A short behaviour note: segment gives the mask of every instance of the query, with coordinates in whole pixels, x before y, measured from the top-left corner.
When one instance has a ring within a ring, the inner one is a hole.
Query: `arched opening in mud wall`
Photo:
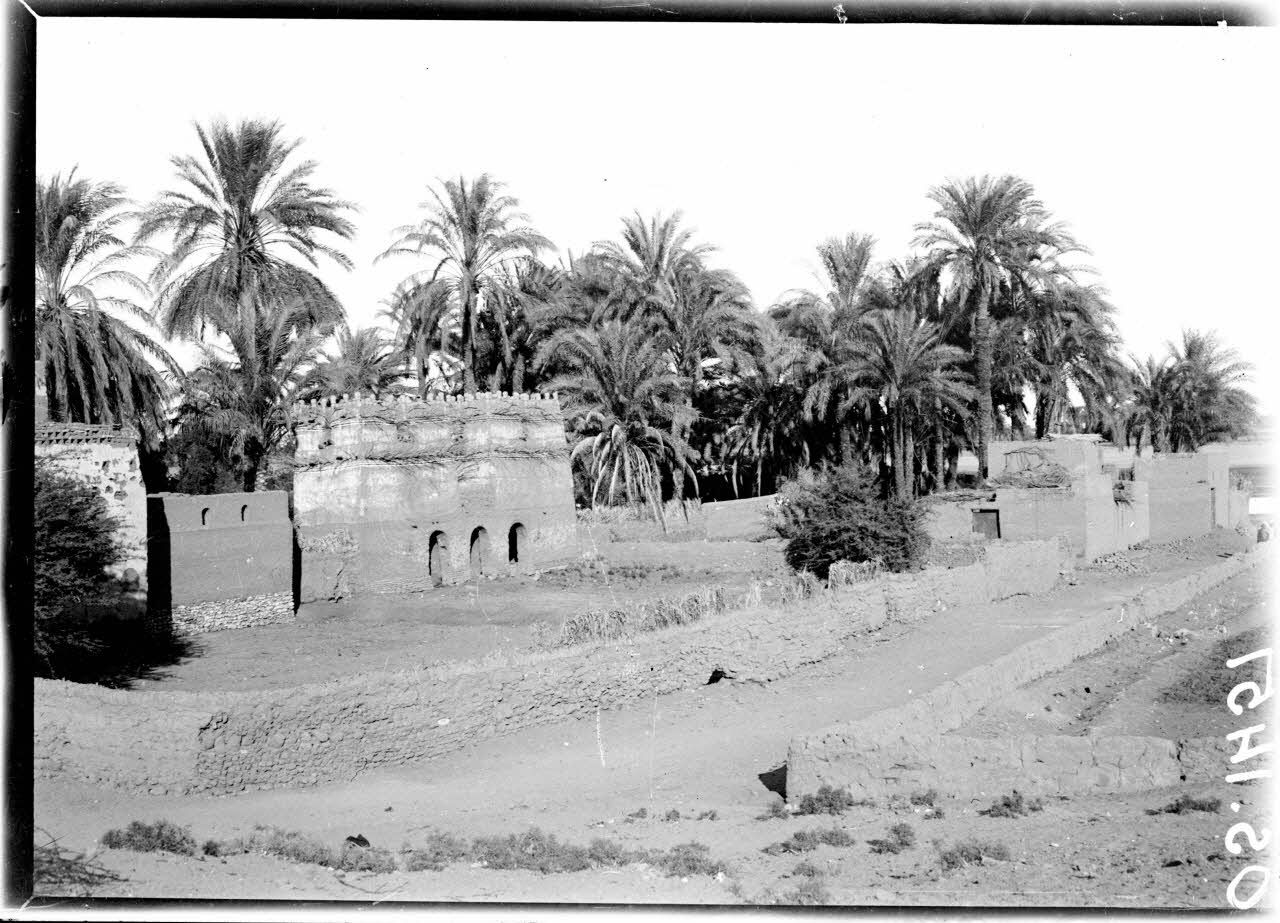
[[[429,536],[429,554],[428,559],[429,575],[434,586],[440,586],[444,581],[446,573],[446,564],[448,548],[448,542],[446,533],[436,530]]]
[[[521,554],[524,550],[526,533],[525,527],[520,523],[515,523],[510,527],[508,539],[508,563],[519,563]]]
[[[478,576],[485,573],[485,568],[488,563],[489,553],[489,542],[487,531],[482,527],[476,527],[472,533],[470,543],[470,568],[472,575]]]

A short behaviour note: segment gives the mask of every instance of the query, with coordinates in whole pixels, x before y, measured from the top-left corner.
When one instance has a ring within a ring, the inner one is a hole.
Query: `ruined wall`
[[[145,693],[136,721],[154,714],[163,724],[168,750],[165,789],[171,792],[220,792],[345,780],[371,768],[417,762],[466,746],[469,742],[702,685],[718,667],[743,679],[772,680],[835,653],[850,634],[878,629],[890,620],[911,621],[928,617],[942,606],[981,602],[1015,592],[1043,592],[1055,583],[1067,559],[1057,541],[990,548],[977,564],[863,582],[789,607],[753,608],[619,642],[517,656],[509,665],[450,664],[413,671],[367,674],[288,689],[204,696],[174,694],[184,722],[176,728],[159,706],[164,693]],[[129,751],[137,734],[105,738],[93,729],[91,716],[67,721],[64,710],[104,709],[133,722],[129,692],[111,693],[90,706],[67,684],[36,682],[36,696],[44,708],[37,723],[36,750],[45,767],[62,752],[77,755],[56,763],[63,775],[99,778],[114,749]],[[143,776],[129,773],[105,783],[138,791]]]
[[[974,531],[973,514],[974,510],[993,508],[992,502],[975,499],[956,501],[948,500],[945,493],[925,498],[926,507],[925,524],[926,531],[932,541],[944,544],[981,542],[986,538],[982,533]]]
[[[288,621],[293,619],[293,533],[286,492],[273,491],[209,495],[161,494],[148,496],[148,529],[154,567],[152,610],[170,612],[174,630],[188,634]]]
[[[1140,459],[1135,466],[1135,477],[1148,482],[1150,513],[1150,538],[1152,542],[1161,543],[1205,534],[1215,527],[1227,527],[1229,520],[1229,475],[1226,454],[1218,450],[1195,453],[1157,454],[1148,459]]]
[[[1232,488],[1229,493],[1227,527],[1233,529],[1246,525],[1250,522],[1249,517],[1249,510],[1251,499],[1251,491]]]
[[[300,602],[382,592],[403,592],[463,581],[476,574],[520,573],[565,560],[577,554],[577,529],[564,428],[558,400],[545,396],[485,394],[453,399],[379,401],[360,397],[298,407],[294,508],[302,560]]]
[[[989,477],[996,477],[1006,472],[1007,453],[1021,449],[1034,448],[1045,452],[1053,461],[1067,469],[1074,477],[1100,473],[1103,447],[1101,443],[1090,439],[1053,439],[992,442],[989,447],[989,458],[988,465]]]
[[[120,540],[126,552],[125,561],[110,569],[117,577],[137,578],[139,589],[147,588],[146,493],[142,480],[137,449],[137,434],[133,429],[81,423],[37,423],[34,434],[35,455],[51,459],[65,472],[78,478],[103,496],[110,513],[122,521]]]
[[[1181,579],[1149,588],[1129,599],[1019,647],[1009,653],[938,686],[908,704],[793,738],[787,761],[788,794],[792,797],[815,791],[823,784],[850,790],[856,797],[876,797],[920,788],[919,782],[925,777],[940,790],[963,792],[966,777],[957,774],[954,790],[942,766],[961,771],[950,763],[967,745],[943,742],[947,733],[958,728],[992,702],[1014,696],[1019,687],[1063,667],[1151,617],[1178,607],[1197,595],[1264,560],[1259,552],[1236,556]],[[1008,766],[1016,758],[1010,751]]]

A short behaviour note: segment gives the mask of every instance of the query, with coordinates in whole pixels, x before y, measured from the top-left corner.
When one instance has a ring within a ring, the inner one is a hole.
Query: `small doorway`
[[[448,546],[447,535],[442,531],[434,531],[429,538],[429,574],[433,586],[441,586],[444,582],[446,571],[446,562],[448,554]]]
[[[1000,532],[999,509],[980,509],[972,511],[973,520],[972,525],[972,531],[983,535],[989,539],[1000,539]]]
[[[508,545],[508,563],[514,564],[519,562],[521,553],[524,547],[526,531],[524,526],[520,523],[514,523],[509,530]]]
[[[484,574],[489,555],[489,542],[487,531],[482,527],[477,527],[472,531],[470,543],[470,569],[473,576],[478,576]]]

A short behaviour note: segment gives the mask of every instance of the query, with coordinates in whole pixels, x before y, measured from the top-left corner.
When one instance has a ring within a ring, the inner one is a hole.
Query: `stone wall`
[[[945,734],[958,728],[992,702],[1014,695],[1019,687],[1063,667],[1075,659],[1103,646],[1109,639],[1160,613],[1166,612],[1263,560],[1260,551],[1233,557],[1187,577],[1150,588],[1125,601],[1019,647],[1005,655],[938,686],[904,706],[881,711],[864,719],[840,724],[792,739],[787,764],[789,797],[815,791],[823,784],[850,790],[857,797],[873,797],[912,789],[925,777],[940,790],[948,785],[945,773],[961,745],[941,742]]]
[[[127,557],[110,571],[117,576],[137,579],[140,589],[146,589],[148,577],[146,491],[142,481],[137,448],[137,433],[131,429],[92,424],[37,423],[34,433],[35,455],[53,460],[60,469],[79,479],[102,495],[110,513],[121,520],[122,526],[119,537]]]
[[[153,570],[151,610],[171,613],[173,629],[186,633],[220,630],[291,620],[293,616],[293,533],[286,492],[271,491],[209,495],[159,494],[148,497],[148,528]]]
[[[1054,584],[1068,559],[1057,541],[991,547],[979,562],[965,567],[888,577],[817,596],[791,607],[753,608],[621,642],[519,655],[506,664],[453,664],[419,670],[359,675],[308,686],[206,697],[204,708],[179,731],[167,731],[173,766],[188,767],[180,780],[165,783],[171,791],[222,792],[344,780],[370,768],[418,762],[466,746],[469,742],[705,684],[717,668],[743,679],[772,680],[836,653],[849,635],[878,629],[889,620],[909,621],[926,617],[944,605],[980,602],[1012,592],[1042,592]],[[67,695],[67,684],[36,683],[36,695],[50,715],[83,705]],[[37,727],[37,752],[56,753],[65,735]],[[98,747],[131,749],[130,736],[101,737],[88,730]],[[78,778],[98,770],[63,760],[62,771]],[[137,777],[127,774],[116,785],[136,791]],[[123,712],[132,692],[108,699]],[[177,697],[190,720],[190,695]]]
[[[403,592],[462,582],[472,576],[524,572],[570,559],[579,551],[566,439],[558,401],[549,396],[481,394],[459,399],[379,400],[359,397],[301,405],[295,411],[298,420],[294,504],[302,563],[300,602],[382,592]]]

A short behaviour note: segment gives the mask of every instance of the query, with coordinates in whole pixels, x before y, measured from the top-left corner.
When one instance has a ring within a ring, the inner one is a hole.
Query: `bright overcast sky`
[[[1278,243],[1274,89],[1279,86],[1276,29],[880,26],[244,21],[45,18],[38,23],[38,168],[42,177],[78,164],[81,176],[118,181],[138,200],[173,185],[168,156],[197,149],[192,120],[276,117],[320,165],[317,180],[360,205],[358,238],[345,248],[357,265],[350,274],[327,264],[321,274],[344,301],[353,325],[369,324],[395,284],[416,266],[405,257],[372,266],[395,226],[415,220],[427,184],[440,177],[489,172],[507,184],[535,225],[566,253],[616,235],[623,215],[680,209],[699,238],[719,247],[717,262],[739,273],[763,309],[789,288],[814,286],[814,247],[822,238],[855,230],[877,235],[880,259],[905,256],[915,223],[930,216],[927,188],[952,176],[1012,172],[1032,181],[1044,202],[1095,252],[1091,259],[1118,308],[1121,333],[1135,352],[1157,351],[1184,326],[1212,327],[1257,366],[1254,386],[1268,414],[1276,409],[1274,266]]]

